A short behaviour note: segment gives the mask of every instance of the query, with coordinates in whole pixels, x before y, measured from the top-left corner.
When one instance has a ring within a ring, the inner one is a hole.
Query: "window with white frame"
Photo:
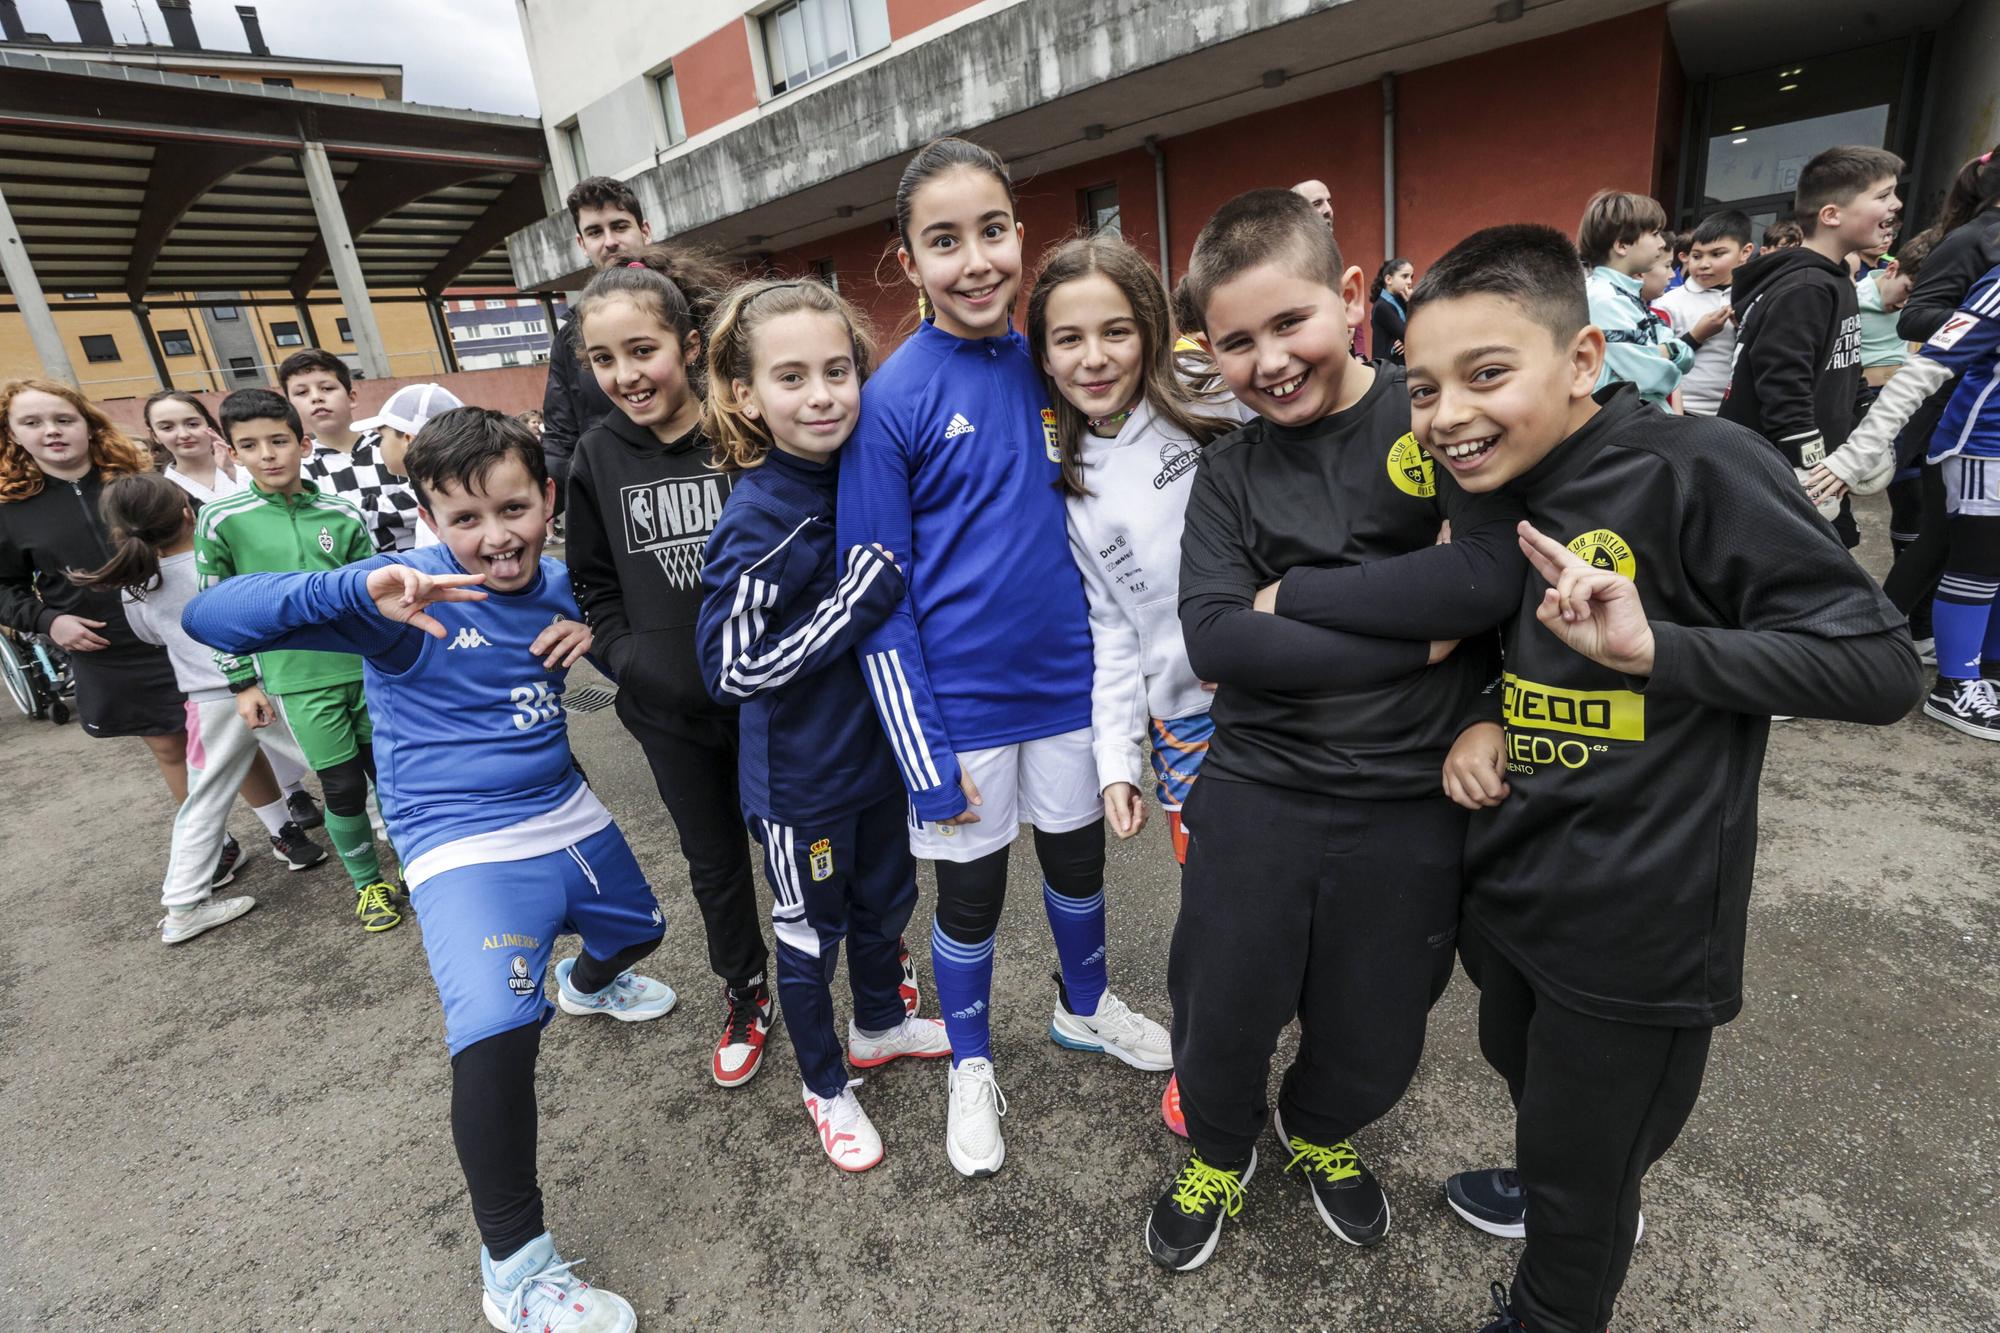
[[[504,299],[487,299],[484,303],[485,309],[507,309],[510,303]]]
[[[772,95],[779,95],[888,45],[887,0],[786,0],[760,17]]]
[[[675,72],[670,67],[654,76],[653,80],[656,97],[662,113],[666,136],[666,146],[671,147],[684,141],[687,137]]]

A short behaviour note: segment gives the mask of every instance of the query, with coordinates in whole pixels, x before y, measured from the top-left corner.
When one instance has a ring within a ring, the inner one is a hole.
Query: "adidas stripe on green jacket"
[[[208,502],[199,512],[195,541],[196,567],[203,589],[238,573],[273,573],[330,570],[377,554],[368,525],[357,506],[302,480],[300,494],[291,496],[263,491],[253,483],[241,492]],[[352,654],[281,649],[260,654],[254,661],[218,652],[216,661],[233,685],[261,677],[269,693],[284,694],[361,680],[362,659]]]

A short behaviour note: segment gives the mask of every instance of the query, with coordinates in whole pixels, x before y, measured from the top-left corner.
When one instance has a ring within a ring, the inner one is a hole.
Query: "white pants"
[[[256,733],[259,744],[269,762],[281,792],[303,782],[310,769],[304,766],[301,756],[287,730],[274,742],[270,741],[268,728]],[[188,761],[191,768],[199,769],[207,764],[201,742],[199,705],[190,699],[185,704],[189,740]]]
[[[191,908],[209,897],[211,881],[226,831],[227,817],[259,746],[270,751],[275,767],[280,759],[304,769],[304,759],[282,717],[254,732],[239,718],[234,697],[197,703],[205,766],[189,769],[188,794],[174,820],[170,856],[161,903],[170,910]]]
[[[909,834],[912,855],[919,859],[970,862],[1007,846],[1016,838],[1023,821],[1046,833],[1065,833],[1083,827],[1104,814],[1089,727],[1064,734],[958,754],[960,766],[980,792],[982,804],[968,809],[979,816],[975,824],[912,823]]]

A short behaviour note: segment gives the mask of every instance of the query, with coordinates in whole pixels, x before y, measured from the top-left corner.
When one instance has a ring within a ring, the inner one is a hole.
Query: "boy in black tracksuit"
[[[1890,243],[1901,204],[1894,192],[1901,159],[1877,148],[1839,147],[1817,154],[1800,173],[1793,209],[1807,237],[1803,245],[1763,254],[1738,270],[1731,283],[1738,330],[1731,381],[1718,415],[1762,434],[1788,460],[1801,484],[1816,464],[1845,441],[1864,409],[1858,301],[1846,259],[1859,250]],[[1859,533],[1845,496],[1821,506],[1848,549],[1859,544]]]
[[[1361,270],[1345,269],[1322,220],[1289,190],[1246,193],[1220,209],[1198,238],[1190,278],[1224,377],[1261,418],[1205,449],[1186,514],[1179,609],[1192,668],[1217,686],[1211,750],[1184,817],[1191,838],[1170,962],[1174,1061],[1192,1154],[1150,1214],[1145,1245],[1157,1264],[1183,1272],[1205,1263],[1255,1168],[1271,1053],[1293,1015],[1301,1020],[1301,1047],[1281,1089],[1275,1124],[1290,1167],[1302,1167],[1322,1221],[1348,1244],[1374,1245],[1389,1229],[1389,1201],[1349,1140],[1399,1100],[1420,1059],[1428,1011],[1449,980],[1465,815],[1441,797],[1436,776],[1461,714],[1491,672],[1481,652],[1432,643],[1492,629],[1512,608],[1525,570],[1512,542],[1513,510],[1465,496],[1430,465],[1412,437],[1401,368],[1359,364],[1348,355],[1348,320],[1362,316]],[[1379,614],[1385,602],[1402,612],[1395,637],[1338,613]],[[1436,545],[1443,520],[1451,520],[1453,544]]]
[[[1505,673],[1452,750],[1446,788],[1476,813],[1468,833],[1461,958],[1480,991],[1481,1051],[1506,1080],[1517,1110],[1518,1172],[1462,1172],[1445,1187],[1452,1208],[1481,1229],[1528,1238],[1514,1282],[1488,1332],[1598,1333],[1609,1321],[1639,1227],[1639,1180],[1673,1142],[1696,1102],[1712,1029],[1738,1013],[1757,826],[1757,787],[1772,713],[1890,723],[1921,697],[1919,667],[1901,618],[1850,558],[1779,460],[1733,423],[1654,412],[1623,386],[1591,396],[1601,349],[1569,242],[1548,228],[1513,225],[1469,237],[1431,269],[1413,297],[1408,341],[1413,422],[1431,455],[1470,492],[1511,494],[1528,510],[1521,541],[1536,569],[1504,634]]]
[[[732,476],[709,467],[711,446],[699,423],[668,444],[621,411],[611,411],[581,435],[571,462],[566,553],[577,598],[595,633],[595,655],[618,678],[617,714],[641,745],[678,834],[704,924],[711,967],[727,988],[729,1014],[713,1073],[726,1087],[747,1079],[756,1070],[771,1009],[765,975],[768,951],[761,931],[745,826],[737,796],[737,711],[713,702],[703,682],[696,647],[704,548],[732,488]]]

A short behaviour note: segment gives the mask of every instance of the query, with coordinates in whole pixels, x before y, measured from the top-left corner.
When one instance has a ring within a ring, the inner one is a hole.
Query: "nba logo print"
[[[328,555],[332,555],[335,548],[334,540],[328,528],[324,525],[318,535],[317,543],[322,551]]]
[[[809,851],[811,876],[816,883],[829,879],[834,869],[832,847],[829,839],[822,838],[811,844]]]
[[[638,487],[627,490],[627,502],[633,536],[639,546],[644,547],[657,540],[657,533],[654,522],[653,495],[650,487]]]

